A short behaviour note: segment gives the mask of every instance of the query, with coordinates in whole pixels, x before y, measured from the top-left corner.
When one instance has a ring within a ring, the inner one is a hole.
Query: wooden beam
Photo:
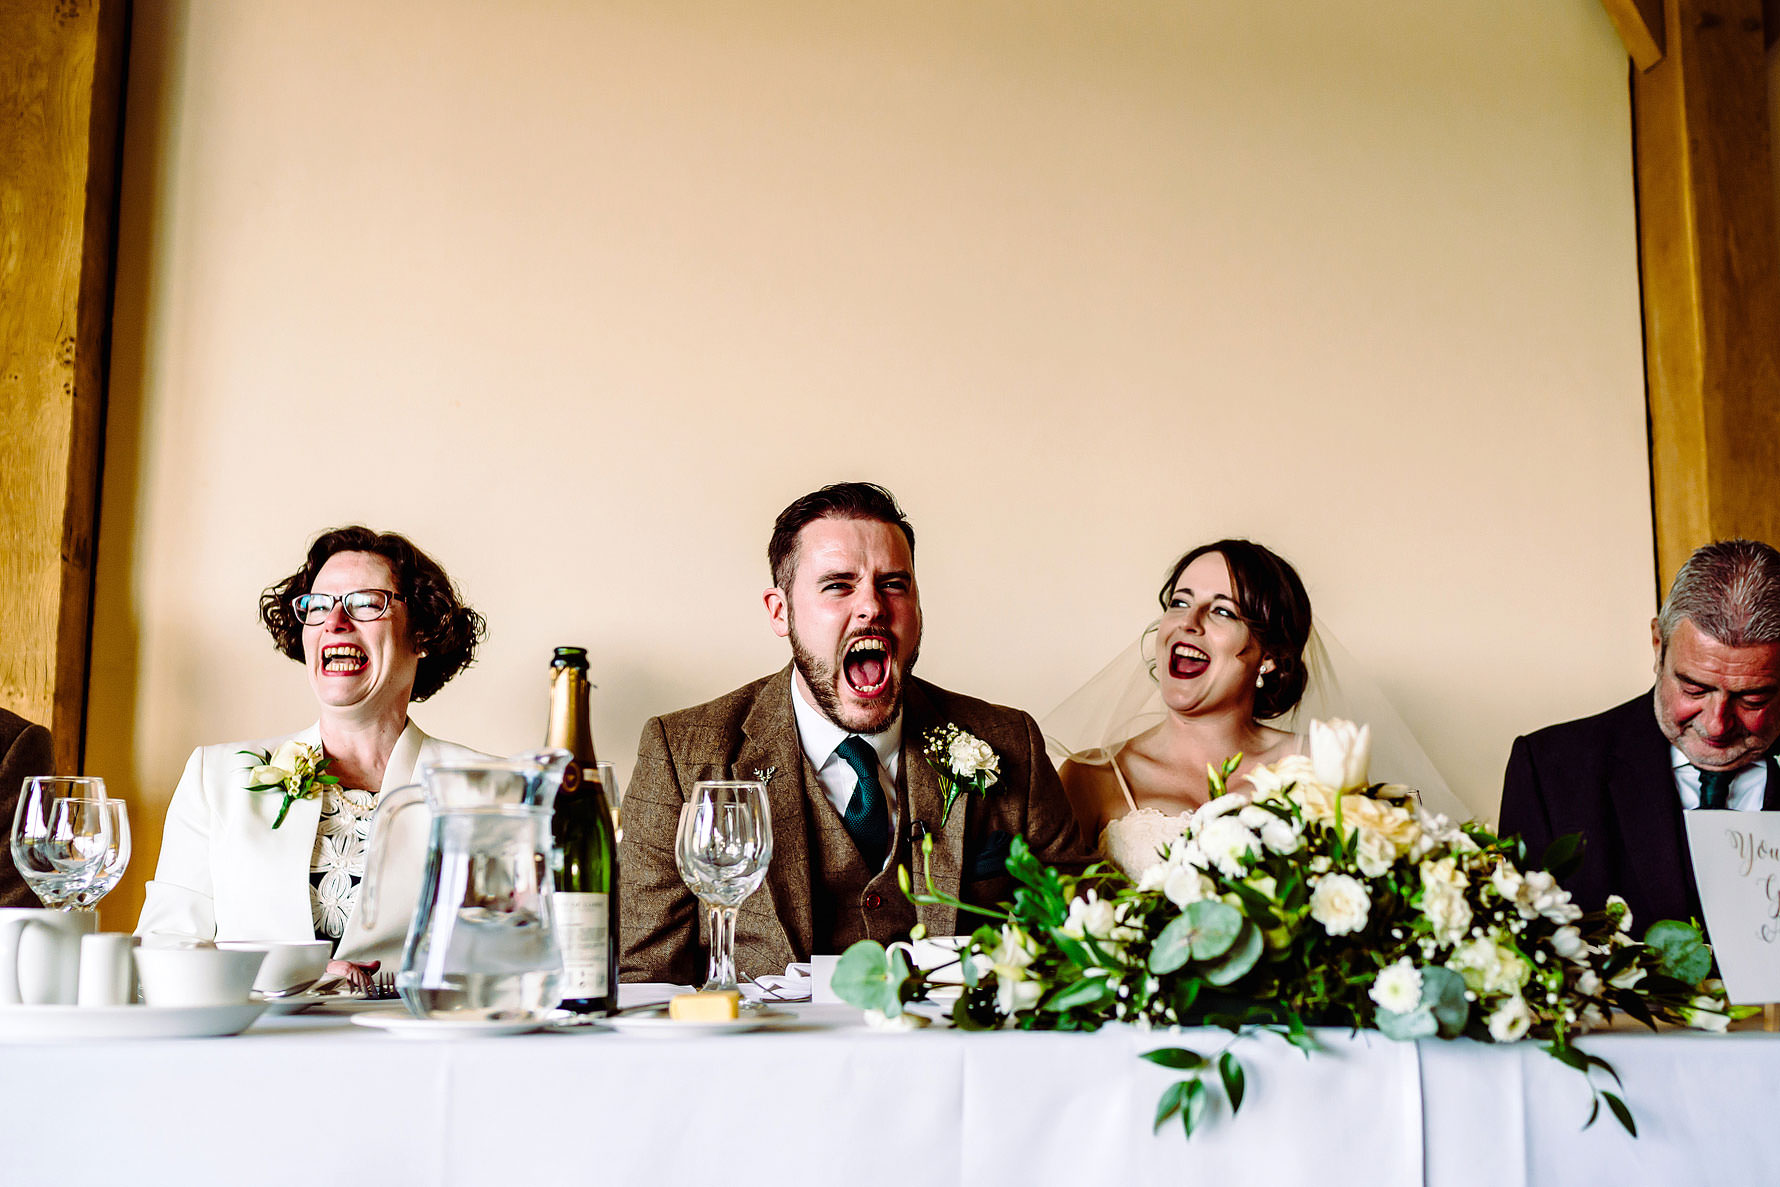
[[[1762,0],[1666,0],[1666,53],[1654,69],[1633,75],[1637,188],[1659,589],[1695,546],[1740,535],[1780,544],[1780,232],[1776,226],[1767,110]]]
[[[0,430],[6,447],[0,489],[0,704],[51,728],[58,771],[78,771],[82,744],[90,607],[100,468],[128,7],[124,0],[0,0],[0,197]]]
[[[1603,6],[1637,68],[1642,71],[1652,68],[1663,56],[1665,44],[1663,0],[1602,0]]]

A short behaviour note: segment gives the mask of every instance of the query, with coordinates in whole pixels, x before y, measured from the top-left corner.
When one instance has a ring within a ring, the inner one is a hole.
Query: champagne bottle
[[[618,854],[614,818],[596,762],[589,717],[588,659],[584,648],[557,647],[552,662],[550,709],[546,746],[564,749],[572,755],[554,805],[553,830],[557,864],[551,904],[565,971],[562,1007],[578,1013],[611,1014],[618,1010]]]

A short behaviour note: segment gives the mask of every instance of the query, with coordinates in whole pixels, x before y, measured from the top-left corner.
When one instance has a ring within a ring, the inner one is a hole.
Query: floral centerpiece
[[[1310,1052],[1316,1024],[1379,1030],[1392,1039],[1468,1037],[1497,1043],[1532,1038],[1587,1079],[1594,1097],[1591,1125],[1604,1104],[1628,1131],[1637,1132],[1609,1065],[1576,1047],[1576,1038],[1620,1011],[1653,1027],[1658,1020],[1715,1031],[1752,1011],[1728,1006],[1697,926],[1671,921],[1657,922],[1637,941],[1623,901],[1586,916],[1557,883],[1580,849],[1574,836],[1552,845],[1544,869],[1529,868],[1522,843],[1425,811],[1408,787],[1368,783],[1369,730],[1339,721],[1311,726],[1311,752],[1251,772],[1249,796],[1226,786],[1241,756],[1208,771],[1212,796],[1176,841],[1136,881],[1103,864],[1076,878],[1043,866],[1018,838],[1006,865],[1022,886],[1001,909],[981,909],[900,876],[911,898],[988,916],[960,957],[965,988],[951,1014],[959,1027],[1088,1030],[1116,1021],[1155,1027],[1220,1026],[1235,1036],[1213,1060],[1178,1045],[1149,1050],[1143,1058],[1185,1074],[1158,1101],[1155,1126],[1179,1117],[1189,1136],[1221,1089],[1233,1113],[1242,1103],[1246,1077],[1231,1044],[1254,1030],[1272,1031]],[[832,982],[843,1000],[893,1019],[928,994],[931,973],[912,970],[902,952],[865,941],[845,953]]]

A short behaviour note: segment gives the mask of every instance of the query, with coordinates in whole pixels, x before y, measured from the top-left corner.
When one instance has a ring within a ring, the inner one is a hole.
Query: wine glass
[[[89,883],[76,893],[75,902],[80,909],[96,909],[99,901],[117,885],[127,868],[131,853],[131,837],[125,801],[113,797],[97,801],[63,801],[69,803],[94,804],[95,810],[109,817],[109,833],[102,866],[92,877]],[[98,843],[96,837],[87,842],[89,846]],[[79,831],[71,826],[71,831]]]
[[[108,802],[102,778],[49,776],[26,778],[16,810],[9,842],[15,867],[46,908],[65,910],[88,909],[76,901],[80,893],[104,873],[108,860],[115,860],[112,814],[102,806]]]
[[[765,784],[757,781],[698,781],[681,811],[675,853],[681,877],[709,911],[710,953],[705,991],[737,990],[734,950],[735,919],[738,906],[761,885],[768,868],[772,849],[771,822]]]

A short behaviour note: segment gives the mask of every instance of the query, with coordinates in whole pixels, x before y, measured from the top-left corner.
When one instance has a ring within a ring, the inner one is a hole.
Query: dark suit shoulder
[[[1618,758],[1664,754],[1668,744],[1656,722],[1652,694],[1645,693],[1597,714],[1545,727],[1521,738],[1532,763],[1542,768],[1555,765],[1573,769],[1579,767],[1603,772]]]

